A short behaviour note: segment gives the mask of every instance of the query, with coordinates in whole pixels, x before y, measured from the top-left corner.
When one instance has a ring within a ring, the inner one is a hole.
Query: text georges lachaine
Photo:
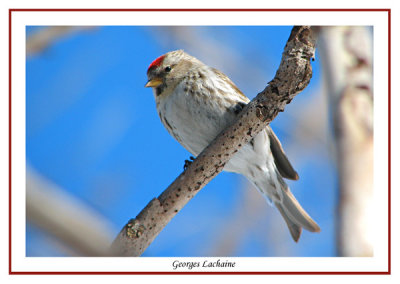
[[[186,261],[174,260],[172,263],[173,270],[176,270],[180,268],[182,269],[186,269],[191,270],[194,268],[235,268],[236,264],[236,262],[227,260],[216,259],[218,260],[212,260],[192,261]]]

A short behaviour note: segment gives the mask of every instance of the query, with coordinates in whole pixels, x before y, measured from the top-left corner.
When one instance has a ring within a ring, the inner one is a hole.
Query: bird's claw
[[[185,160],[184,165],[184,170],[185,170],[192,164],[195,159],[192,155],[191,157],[190,155],[189,160]]]

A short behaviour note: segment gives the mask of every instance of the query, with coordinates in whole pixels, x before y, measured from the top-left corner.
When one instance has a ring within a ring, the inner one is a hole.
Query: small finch
[[[169,52],[159,57],[151,63],[147,71],[148,81],[145,87],[152,87],[158,113],[163,124],[169,133],[185,148],[196,157],[224,129],[230,125],[249,100],[228,77],[218,70],[208,66],[181,50]],[[297,242],[301,234],[302,228],[312,232],[319,232],[320,228],[305,211],[294,197],[283,178],[298,180],[298,175],[290,163],[283,150],[280,142],[270,127],[268,126],[249,143],[241,148],[224,167],[225,171],[241,174],[247,178],[270,203],[278,209],[287,225],[293,239]]]

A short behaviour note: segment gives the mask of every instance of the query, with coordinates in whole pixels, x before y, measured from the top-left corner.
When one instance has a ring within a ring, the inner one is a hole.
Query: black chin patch
[[[166,86],[165,84],[161,84],[160,86],[156,87],[156,96],[157,96],[161,95],[164,90]]]

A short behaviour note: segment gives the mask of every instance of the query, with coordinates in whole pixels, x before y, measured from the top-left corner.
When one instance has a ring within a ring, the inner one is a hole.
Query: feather
[[[267,131],[270,141],[270,146],[275,162],[277,168],[282,177],[293,180],[298,180],[299,178],[298,173],[295,171],[287,157],[284,151],[280,142],[273,131],[270,127],[267,127]]]
[[[280,203],[275,203],[275,207],[278,209],[287,225],[289,229],[290,233],[292,237],[295,242],[298,242],[299,239],[302,231],[302,227],[301,227],[292,221],[291,220],[288,216]]]
[[[291,222],[296,224],[311,232],[320,232],[320,228],[317,224],[307,213],[302,207],[287,187],[283,190],[283,198],[280,204],[279,204],[282,208],[285,214],[281,214],[285,219],[288,218]]]

